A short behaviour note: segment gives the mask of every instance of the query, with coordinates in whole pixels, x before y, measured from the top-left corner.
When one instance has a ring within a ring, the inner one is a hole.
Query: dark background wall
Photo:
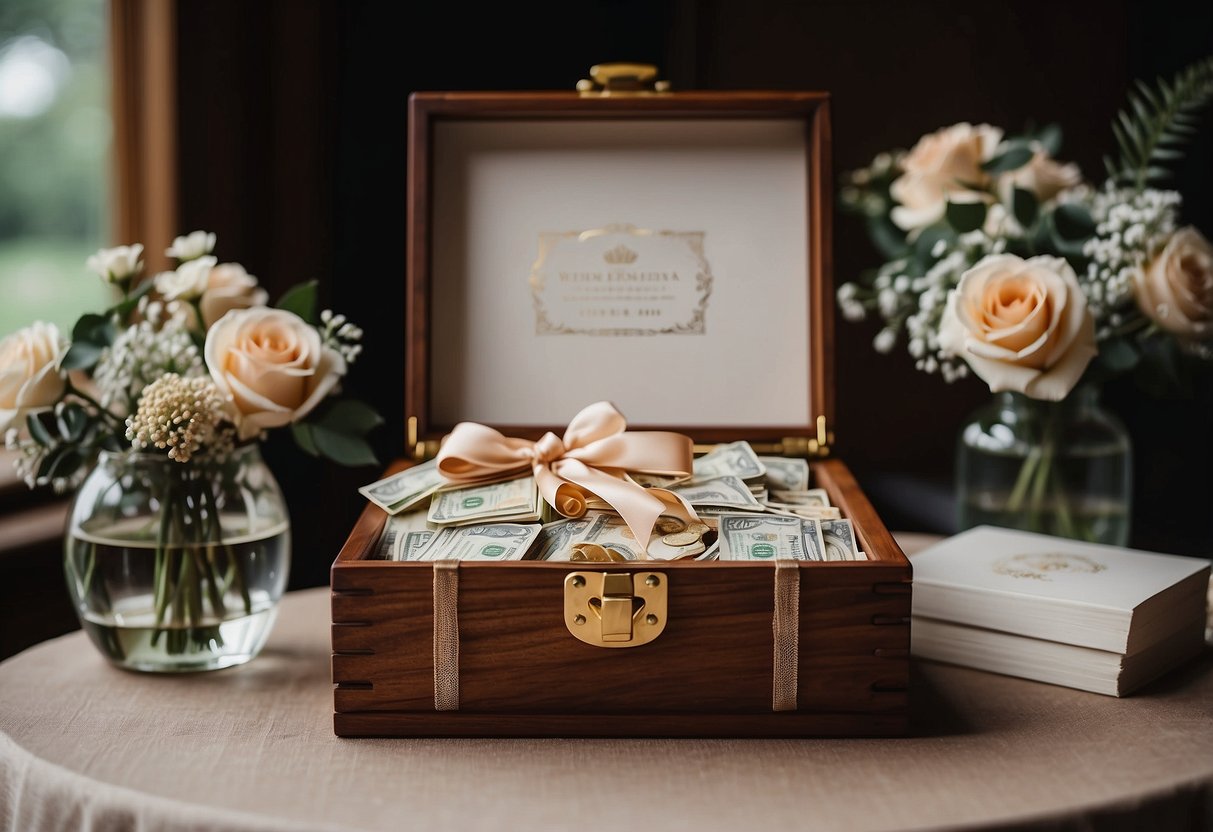
[[[298,280],[319,278],[323,303],[347,314],[366,329],[366,352],[347,380],[350,391],[374,403],[389,420],[375,441],[385,461],[403,451],[405,140],[407,95],[421,89],[570,89],[594,62],[639,59],[659,64],[676,89],[824,89],[832,92],[836,170],[860,167],[883,149],[911,146],[921,134],[958,121],[988,121],[1016,132],[1028,121],[1061,123],[1067,135],[1063,154],[1098,181],[1101,156],[1113,148],[1109,125],[1132,78],[1166,75],[1213,51],[1213,7],[1119,2],[903,2],[880,0],[790,3],[743,0],[502,4],[473,9],[462,4],[412,4],[358,0],[178,0],[182,227],[217,230],[221,258],[242,261],[276,296]],[[871,492],[892,528],[946,530],[954,438],[967,413],[990,395],[975,379],[950,386],[916,371],[906,354],[878,355],[869,346],[876,327],[838,322],[838,430],[844,456]],[[1187,395],[1146,399],[1128,382],[1112,384],[1104,398],[1130,426],[1138,454],[1134,543],[1142,547],[1207,556],[1213,548],[1213,382],[1206,372]],[[355,488],[375,476],[374,470],[345,471],[302,457],[279,435],[267,450],[292,504],[296,537],[295,586],[319,584],[362,505]],[[1213,127],[1205,131],[1179,171],[1188,220],[1213,237]],[[839,215],[834,242],[838,283],[880,262],[857,221]]]

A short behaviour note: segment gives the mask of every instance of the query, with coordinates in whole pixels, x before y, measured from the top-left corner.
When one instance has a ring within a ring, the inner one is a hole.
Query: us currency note
[[[768,500],[763,503],[769,510],[777,513],[790,514],[817,520],[836,520],[842,517],[840,508],[830,506],[820,506],[800,505],[780,503]]]
[[[821,488],[798,491],[771,490],[769,494],[769,500],[775,502],[794,505],[827,507],[831,505],[829,499],[828,493]]]
[[[429,497],[447,482],[437,470],[436,462],[432,460],[414,466],[383,479],[360,488],[359,492],[389,513],[396,514],[407,510]]]
[[[593,514],[577,518],[567,518],[544,524],[537,539],[534,556],[535,560],[560,560],[567,559],[570,546],[586,532],[593,521]]]
[[[732,515],[720,516],[719,548],[721,560],[737,560],[772,561],[783,559],[807,560],[811,557],[807,552],[800,518],[771,515]]]
[[[578,536],[570,541],[570,544],[583,542],[594,543],[621,554],[629,560],[643,560],[647,559],[641,546],[621,517],[608,513],[599,513],[592,516],[589,526]],[[559,559],[568,559],[566,554]]]
[[[772,490],[803,491],[808,489],[810,478],[809,469],[807,461],[802,459],[760,456],[759,460],[766,470],[765,476],[767,487]]]
[[[730,475],[745,480],[760,479],[765,475],[766,469],[747,441],[740,441],[718,446],[705,455],[693,461],[694,480],[710,479]]]
[[[762,511],[763,507],[753,495],[742,480],[732,475],[724,475],[714,478],[701,480],[697,479],[688,483],[672,487],[670,491],[677,494],[694,506],[701,506],[736,508],[752,511]]]
[[[805,542],[806,551],[809,555],[809,560],[822,561],[827,559],[821,524],[818,520],[800,517],[802,535]]]
[[[438,530],[413,560],[442,560],[451,559],[471,561],[498,561],[521,560],[527,555],[539,534],[542,527],[536,524],[488,523],[479,525],[449,526]]]
[[[430,522],[441,526],[470,524],[490,521],[538,521],[540,517],[540,499],[534,479],[530,476],[507,481],[440,492],[433,497],[428,516]]]
[[[427,526],[426,509],[415,509],[388,518],[375,550],[375,558],[387,560],[405,560],[405,547],[411,535],[423,535],[427,541],[432,530]]]
[[[857,560],[858,550],[850,519],[821,521],[821,530],[825,546],[826,560],[835,561]]]

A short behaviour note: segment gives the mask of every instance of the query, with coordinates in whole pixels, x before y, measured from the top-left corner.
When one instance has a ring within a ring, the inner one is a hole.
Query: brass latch
[[[590,70],[590,78],[578,81],[575,89],[584,96],[639,95],[670,92],[669,81],[658,80],[658,70],[655,65],[632,63],[605,63],[592,66]]]
[[[602,572],[574,572],[566,575],[564,612],[566,625],[572,635],[585,643],[602,647],[632,647],[650,643],[664,630],[667,616],[667,580],[665,574],[653,572],[616,573]]]

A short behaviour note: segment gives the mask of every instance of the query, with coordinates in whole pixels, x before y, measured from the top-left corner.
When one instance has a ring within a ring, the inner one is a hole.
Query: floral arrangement
[[[877,351],[888,352],[902,339],[919,369],[953,381],[974,372],[996,392],[1008,390],[1051,402],[1064,399],[1081,378],[1093,382],[1135,368],[1173,362],[1181,352],[1213,361],[1213,246],[1195,228],[1179,226],[1180,193],[1164,188],[1169,164],[1182,156],[1182,147],[1195,131],[1196,112],[1213,98],[1213,59],[1208,59],[1153,87],[1139,82],[1113,126],[1119,156],[1106,159],[1107,177],[1098,187],[1084,181],[1076,165],[1057,160],[1063,134],[1055,125],[1010,138],[998,127],[960,123],[923,137],[909,152],[881,153],[869,167],[850,174],[840,195],[843,207],[866,218],[870,238],[888,260],[877,270],[838,289],[839,308],[846,318],[857,321],[874,312],[885,324],[873,341]]]
[[[142,244],[104,249],[89,258],[86,265],[119,291],[121,298],[106,311],[82,315],[67,338],[53,324],[38,322],[0,340],[0,426],[7,448],[19,452],[15,463],[29,486],[50,483],[60,492],[78,485],[100,449],[159,452],[180,463],[223,457],[239,444],[260,438],[270,429],[289,426],[304,451],[350,465],[375,462],[364,435],[382,420],[367,404],[347,399],[320,406],[339,392],[341,380],[360,352],[361,329],[328,310],[315,317],[315,283],[296,285],[271,309],[266,292],[240,263],[219,263],[213,253],[216,234],[199,231],[177,238],[165,253],[177,260],[176,268],[140,282]]]
[[[59,491],[77,489],[64,549],[68,584],[83,625],[98,646],[115,664],[141,670],[199,670],[247,661],[262,645],[289,568],[289,519],[276,483],[255,451],[255,443],[273,429],[288,427],[304,451],[350,465],[375,462],[365,434],[383,421],[367,404],[338,397],[341,381],[361,351],[361,329],[327,310],[316,316],[316,284],[297,285],[270,308],[267,293],[240,264],[217,262],[214,234],[200,231],[176,239],[167,251],[177,268],[140,281],[142,245],[104,249],[88,259],[88,267],[114,287],[121,299],[103,312],[82,315],[67,338],[52,324],[39,322],[0,340],[0,430],[29,486],[49,484]]]

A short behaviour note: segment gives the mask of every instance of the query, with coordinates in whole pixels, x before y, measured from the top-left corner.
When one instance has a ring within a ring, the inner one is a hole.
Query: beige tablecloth
[[[564,829],[643,832],[772,829],[883,829],[978,823],[1071,825],[1148,820],[1151,828],[1213,827],[1213,656],[1208,655],[1124,700],[962,669],[920,663],[913,684],[913,737],[893,740],[726,741],[432,740],[347,740],[332,735],[327,589],[289,594],[265,653],[244,667],[195,676],[153,677],[110,668],[80,632],[47,642],[0,665],[0,829],[423,829],[427,830]]]

